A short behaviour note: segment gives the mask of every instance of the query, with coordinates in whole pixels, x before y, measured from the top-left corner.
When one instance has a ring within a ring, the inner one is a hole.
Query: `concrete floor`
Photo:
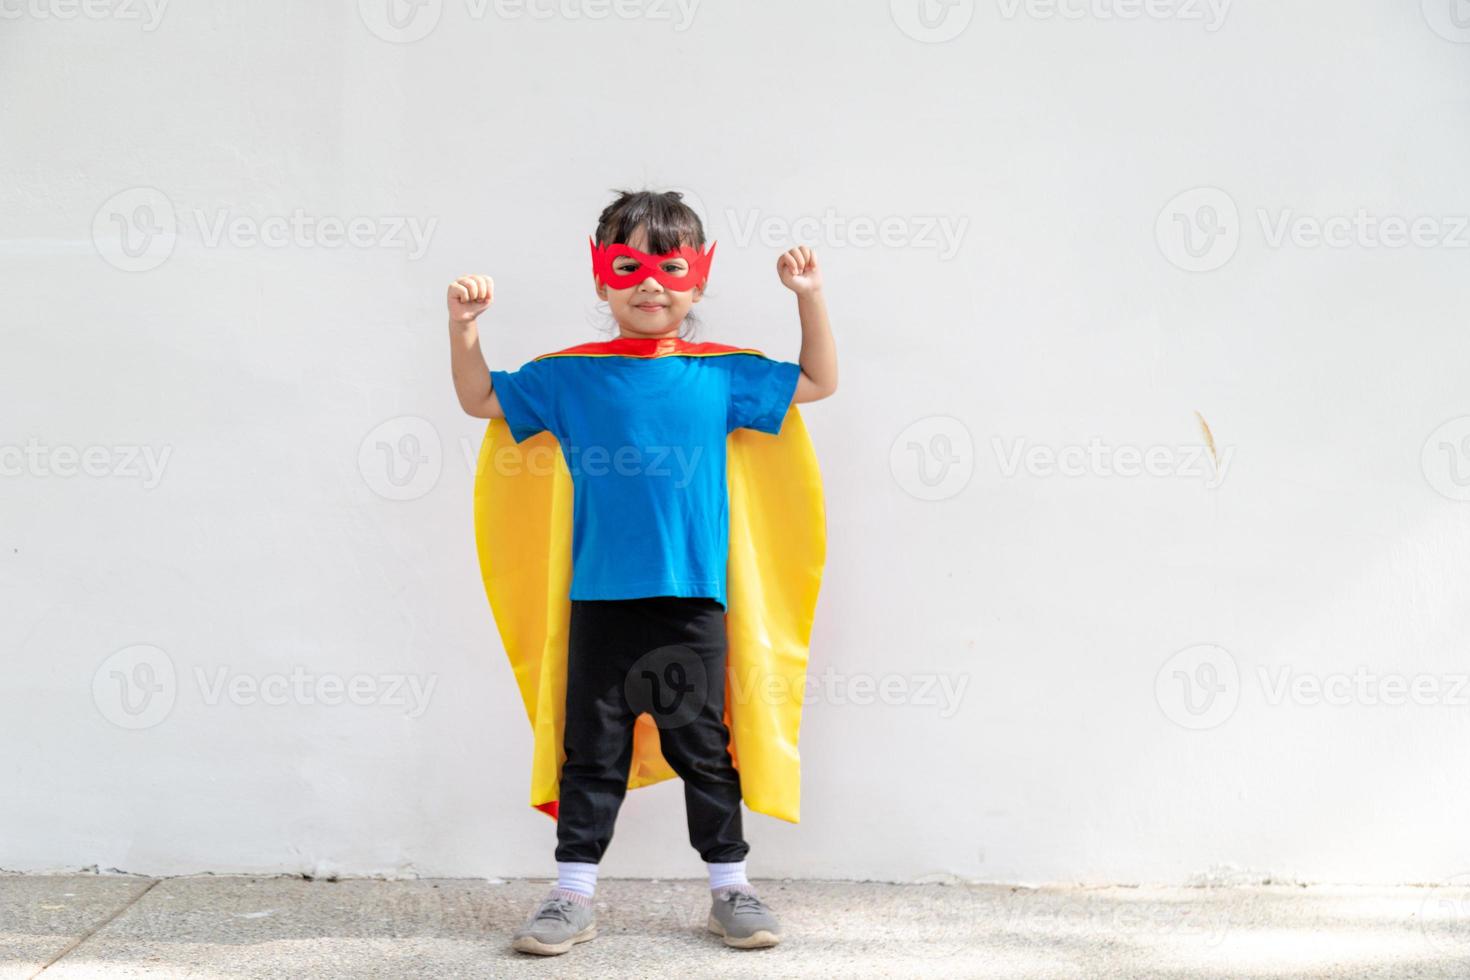
[[[562,956],[542,960],[510,951],[507,940],[547,888],[546,880],[307,881],[298,878],[213,876],[151,879],[119,875],[0,875],[0,978],[241,977],[818,977],[1135,978],[1470,978],[1470,889],[1347,887],[1024,889],[996,886],[786,881],[755,882],[784,922],[785,942],[769,950],[733,951],[703,930],[709,895],[703,881],[604,880],[598,887],[599,937]]]

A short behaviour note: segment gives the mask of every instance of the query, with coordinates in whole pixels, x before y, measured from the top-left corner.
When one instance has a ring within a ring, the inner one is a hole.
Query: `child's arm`
[[[483,275],[467,275],[450,284],[447,299],[449,322],[453,380],[460,405],[468,415],[479,418],[506,418],[494,389],[488,369],[481,351],[476,318],[493,303],[493,280]]]
[[[837,358],[822,288],[822,279],[815,255],[809,247],[801,246],[783,253],[778,260],[778,273],[783,283],[797,295],[802,341],[799,359],[801,370],[793,398],[796,403],[816,401],[830,396],[837,388]]]

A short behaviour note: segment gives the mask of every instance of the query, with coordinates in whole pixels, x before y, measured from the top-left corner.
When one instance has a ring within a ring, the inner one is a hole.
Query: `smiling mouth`
[[[636,308],[643,311],[652,312],[666,308],[663,304],[638,304]]]

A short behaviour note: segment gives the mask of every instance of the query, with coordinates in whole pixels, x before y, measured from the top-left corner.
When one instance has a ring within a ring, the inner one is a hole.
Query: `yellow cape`
[[[800,414],[792,404],[777,436],[741,427],[727,436],[727,480],[730,518],[726,618],[728,642],[725,720],[731,734],[730,754],[740,774],[744,802],[750,809],[795,823],[799,820],[800,764],[797,746],[812,624],[825,558],[826,524],[821,480],[815,454]],[[548,431],[516,444],[504,419],[489,421],[478,457],[473,498],[478,557],[488,599],[535,736],[529,803],[555,817],[562,761],[571,560],[573,483],[558,442]],[[633,790],[676,775],[661,755],[657,728],[649,714],[637,717],[628,787]]]

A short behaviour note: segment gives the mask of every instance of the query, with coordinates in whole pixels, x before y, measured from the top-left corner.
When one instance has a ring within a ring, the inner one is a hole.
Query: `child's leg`
[[[673,675],[703,679],[700,688],[689,692],[667,712],[650,712],[659,726],[662,755],[683,781],[690,840],[705,862],[726,867],[712,869],[712,882],[717,872],[723,883],[744,883],[743,863],[749,848],[743,837],[740,780],[729,753],[729,732],[724,720],[727,640],[724,609],[714,599],[671,600],[679,605],[670,610],[674,620],[661,643],[685,646],[698,665],[692,662]]]
[[[663,700],[669,711],[651,711],[659,727],[660,744],[664,757],[684,781],[690,841],[707,863],[713,900],[706,928],[722,937],[727,946],[745,949],[769,947],[782,941],[778,918],[753,891],[745,875],[745,859],[749,849],[742,832],[740,779],[729,752],[729,731],[724,721],[727,644],[725,610],[713,599],[687,599],[668,615],[682,620],[675,636],[662,642],[679,645],[671,656],[684,660],[671,662],[664,673],[665,687],[682,691],[683,697]]]
[[[625,796],[632,753],[634,715],[625,698],[623,681],[637,649],[628,643],[627,613],[617,601],[572,601],[571,606],[563,746],[566,758],[561,769],[555,857],[559,866],[559,887],[589,895],[596,878],[596,868],[612,837],[616,817]]]

